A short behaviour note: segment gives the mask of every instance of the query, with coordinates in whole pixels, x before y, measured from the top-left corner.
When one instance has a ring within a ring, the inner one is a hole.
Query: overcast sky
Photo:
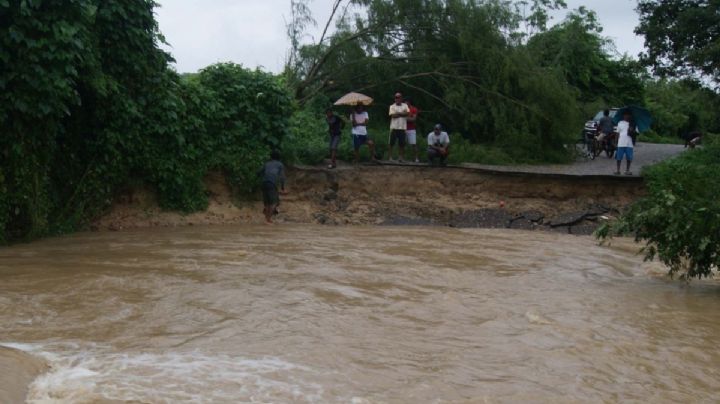
[[[171,45],[169,49],[177,61],[176,67],[179,72],[192,72],[216,62],[232,61],[251,68],[259,67],[276,73],[281,69],[288,45],[285,33],[285,16],[289,15],[289,0],[159,0],[160,6],[156,11],[161,31]],[[583,5],[597,12],[600,21],[604,27],[604,35],[614,40],[619,52],[636,56],[643,48],[643,39],[634,35],[633,31],[639,21],[635,10],[636,0],[566,0],[569,11]],[[324,22],[328,15],[332,0],[313,0],[311,5],[317,22]],[[554,14],[554,23],[562,20],[567,10]]]

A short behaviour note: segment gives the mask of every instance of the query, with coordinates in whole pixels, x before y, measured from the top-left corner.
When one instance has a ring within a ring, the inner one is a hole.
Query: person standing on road
[[[406,98],[405,101],[409,108],[409,114],[407,118],[407,128],[406,132],[407,144],[411,146],[413,150],[414,156],[414,162],[419,164],[419,156],[417,144],[416,126],[417,118],[419,112],[418,108],[414,106],[410,98]]]
[[[617,130],[619,135],[618,142],[618,148],[616,154],[616,160],[617,168],[614,175],[621,175],[621,164],[624,157],[626,160],[626,166],[625,175],[633,175],[630,170],[634,155],[634,145],[631,136],[631,122],[632,118],[630,113],[624,113],[623,120],[618,123]]]
[[[326,119],[328,126],[328,131],[330,138],[329,142],[330,154],[331,163],[327,166],[330,170],[336,167],[337,150],[340,140],[342,131],[345,125],[344,121],[332,111],[329,107],[326,111]]]
[[[271,152],[270,158],[257,173],[258,176],[261,180],[261,187],[263,196],[265,223],[273,225],[272,216],[277,213],[277,208],[280,202],[279,194],[286,194],[285,185],[286,179],[284,166],[280,160],[280,154],[276,149]]]
[[[403,98],[401,93],[395,93],[395,101],[389,108],[389,115],[391,119],[390,126],[390,137],[388,155],[388,160],[393,161],[393,155],[392,150],[396,143],[398,144],[399,153],[398,158],[399,162],[403,162],[404,149],[406,141],[407,119],[410,111],[408,105],[403,102]]]
[[[369,120],[368,112],[365,111],[363,105],[359,103],[351,114],[350,119],[352,126],[351,132],[352,136],[354,152],[354,162],[359,163],[359,150],[362,145],[367,144],[370,152],[372,161],[376,161],[374,142],[370,139],[369,139],[367,127]]]
[[[449,154],[449,145],[450,141],[447,132],[442,131],[442,127],[440,124],[436,124],[433,131],[428,134],[427,142],[428,146],[428,164],[433,167],[436,158],[440,160],[440,166],[446,166],[446,161]]]

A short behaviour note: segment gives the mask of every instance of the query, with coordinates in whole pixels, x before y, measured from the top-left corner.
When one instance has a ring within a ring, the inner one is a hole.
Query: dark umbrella
[[[613,121],[617,125],[623,118],[626,113],[630,113],[635,124],[639,132],[643,132],[649,130],[653,121],[653,120],[649,111],[641,107],[632,105],[630,106],[626,106],[619,109],[614,116]]]

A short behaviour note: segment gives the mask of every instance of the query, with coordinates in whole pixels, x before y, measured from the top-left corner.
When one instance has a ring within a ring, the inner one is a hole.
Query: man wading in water
[[[271,159],[258,171],[258,175],[263,180],[261,185],[263,197],[265,222],[273,225],[272,216],[277,213],[277,208],[280,201],[279,194],[286,195],[285,184],[286,179],[284,166],[280,161],[280,154],[276,149],[271,152]]]

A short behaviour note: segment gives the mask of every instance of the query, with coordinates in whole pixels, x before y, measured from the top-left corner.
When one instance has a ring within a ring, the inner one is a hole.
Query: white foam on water
[[[151,353],[118,353],[102,347],[93,347],[83,350],[75,350],[75,345],[41,345],[8,343],[3,345],[25,351],[44,358],[50,363],[50,371],[34,381],[30,388],[28,403],[37,404],[93,403],[107,401],[125,401],[145,403],[176,403],[181,402],[204,403],[271,402],[313,402],[322,401],[323,387],[313,382],[315,371],[306,367],[291,363],[276,357],[248,358],[194,351],[186,352]]]

